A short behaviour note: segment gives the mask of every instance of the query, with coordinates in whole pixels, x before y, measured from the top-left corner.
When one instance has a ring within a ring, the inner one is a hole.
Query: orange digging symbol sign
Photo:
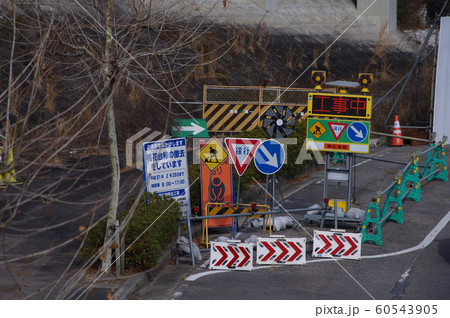
[[[233,193],[232,170],[231,164],[228,159],[211,172],[207,166],[202,162],[200,163],[201,187],[201,193],[202,211],[204,217],[205,215],[205,207],[208,202],[214,202],[218,203],[225,202],[233,202]],[[233,218],[216,218],[208,220],[208,228],[231,226],[233,225]]]
[[[319,139],[327,130],[318,120],[316,123],[309,128],[309,130],[313,136],[317,139]]]
[[[201,161],[207,166],[210,171],[212,171],[217,168],[220,164],[228,158],[228,154],[227,153],[217,139],[213,138],[200,150],[197,154]]]

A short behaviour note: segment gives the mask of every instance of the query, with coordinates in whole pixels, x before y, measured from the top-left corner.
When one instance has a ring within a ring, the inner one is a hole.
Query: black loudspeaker
[[[369,73],[360,73],[358,76],[358,82],[359,84],[362,88],[361,92],[369,92],[368,88],[373,84],[373,74]]]
[[[311,80],[315,87],[314,89],[319,90],[323,89],[322,88],[321,86],[326,80],[326,72],[324,71],[312,71],[311,76]]]

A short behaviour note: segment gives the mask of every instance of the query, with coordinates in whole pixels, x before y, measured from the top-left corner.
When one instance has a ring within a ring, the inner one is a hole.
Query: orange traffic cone
[[[399,120],[398,115],[395,115],[394,125],[393,134],[394,135],[398,136],[402,136]],[[390,146],[404,146],[403,139],[401,138],[392,137],[392,145]]]

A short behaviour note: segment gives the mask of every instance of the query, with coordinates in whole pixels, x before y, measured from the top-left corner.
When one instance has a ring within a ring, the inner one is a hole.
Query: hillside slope
[[[263,85],[265,78],[270,86],[311,87],[309,79],[310,71],[316,69],[327,70],[327,80],[356,80],[359,72],[370,72],[375,74],[375,83],[371,90],[374,95],[382,95],[400,78],[406,73],[415,55],[412,45],[401,32],[387,33],[383,27],[369,17],[360,18],[352,0],[298,1],[280,1],[276,12],[266,12],[252,0],[230,1],[195,0],[186,2],[172,0],[155,3],[153,11],[154,23],[169,17],[185,29],[196,25],[201,34],[181,50],[173,60],[161,63],[167,56],[157,57],[146,64],[165,68],[161,75],[147,75],[144,69],[140,71],[138,84],[126,76],[115,98],[119,144],[123,148],[126,139],[146,126],[162,132],[168,119],[194,114],[197,118],[201,116],[201,106],[193,104],[181,106],[175,102],[201,102],[204,84],[227,85]],[[75,56],[59,45],[55,35],[46,53],[45,65],[49,66],[42,75],[37,95],[43,103],[32,115],[35,119],[51,117],[53,113],[63,111],[83,95],[83,90],[73,88],[83,84],[83,76],[76,75],[87,72],[91,62],[82,66]],[[8,62],[10,58],[12,33],[10,8],[3,6],[3,25],[0,55],[2,66],[2,89],[6,90],[8,82]],[[39,34],[26,12],[34,9],[25,6],[17,13],[24,22],[22,26],[26,31],[20,33],[24,40],[14,49],[17,56],[25,56],[37,48],[37,44],[30,40]],[[92,20],[94,16],[82,10],[88,5],[82,1],[72,2],[64,0],[58,10],[57,23],[72,19]],[[101,137],[85,138],[79,143],[105,143],[104,122],[100,118],[96,124]],[[39,6],[40,14],[50,16],[56,1],[41,1]],[[126,17],[129,8],[122,2],[115,3],[119,18]],[[178,34],[167,29],[167,37],[158,37],[167,43],[176,43]],[[15,74],[20,74],[27,62],[19,58],[15,64]],[[152,47],[152,38],[141,38],[141,48]],[[191,62],[184,67],[177,66],[184,56],[191,56]],[[85,39],[99,37],[99,45],[103,35],[85,33]],[[20,116],[21,112],[18,107],[15,115]],[[87,121],[92,111],[85,114]],[[123,56],[130,52],[120,52]],[[97,72],[93,67],[89,72]]]

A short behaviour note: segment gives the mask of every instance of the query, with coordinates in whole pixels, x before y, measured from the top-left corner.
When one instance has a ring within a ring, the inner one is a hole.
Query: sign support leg
[[[235,231],[239,231],[239,219],[237,218],[233,218],[233,238],[235,238]],[[239,204],[240,186],[240,177],[241,177],[238,173],[238,182],[237,193],[236,204]]]
[[[273,174],[272,177],[272,211],[276,210],[275,209],[275,174]]]
[[[325,152],[325,162],[324,175],[323,198],[323,202],[325,201],[324,199],[327,198],[328,194],[327,195],[328,189],[328,172],[330,160],[329,152]],[[321,218],[320,230],[322,230],[324,225],[325,220],[326,210],[322,211]]]
[[[191,225],[190,212],[186,213],[186,218],[188,230],[189,239],[190,255],[191,253],[192,266],[195,266],[195,262],[193,246],[192,232]]]
[[[265,200],[264,205],[267,205],[267,199],[268,189],[269,181],[269,177],[270,176],[266,175],[266,180],[265,191],[265,195],[264,193]]]
[[[282,201],[280,201],[284,204],[285,203],[285,199],[282,192],[281,187],[278,181],[278,179],[274,179],[276,180],[276,184],[281,196]]]
[[[240,186],[240,175],[238,175],[238,180],[237,195],[236,204],[239,204]]]
[[[321,219],[320,226],[320,230],[322,230],[324,226],[325,220],[325,216],[327,212],[327,211],[325,208],[321,213]]]
[[[207,248],[209,244],[208,240],[209,240],[208,236],[209,232],[208,223],[208,219],[205,219],[203,225],[204,230],[206,234],[206,244]],[[208,194],[208,202],[211,202],[210,199],[211,201],[212,183],[212,171],[210,171],[210,176]],[[205,216],[209,215],[208,214],[207,208],[205,206]]]
[[[338,229],[338,213],[337,200],[334,200],[334,228],[337,229]]]
[[[353,187],[353,179],[354,159],[354,153],[349,153],[347,157],[348,161],[348,187],[347,206],[347,210],[351,208],[352,189]]]
[[[269,175],[266,175],[265,194],[264,192],[264,205],[267,205],[268,190],[269,184]],[[263,235],[265,235],[266,225],[266,215],[264,215],[264,222],[263,231]]]
[[[325,161],[324,178],[323,196],[323,199],[327,198],[328,194],[328,173],[329,165],[330,161],[329,152],[325,152]]]

